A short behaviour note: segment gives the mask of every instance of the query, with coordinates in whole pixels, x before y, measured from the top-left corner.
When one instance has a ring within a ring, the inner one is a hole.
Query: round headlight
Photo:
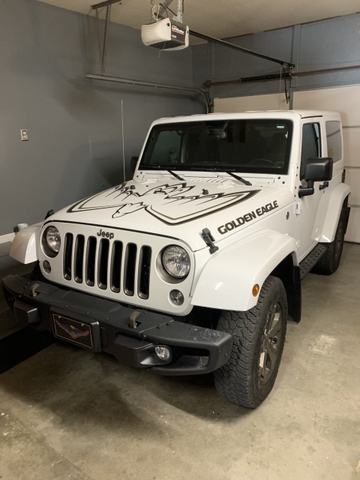
[[[44,242],[44,246],[47,254],[50,254],[50,256],[56,256],[59,252],[61,244],[61,240],[60,233],[56,227],[52,226],[50,226],[45,230],[43,238]]]
[[[185,278],[188,274],[190,270],[190,259],[188,254],[184,248],[177,246],[172,245],[168,247],[163,251],[162,258],[162,263],[164,268],[169,275],[175,278],[180,279]]]

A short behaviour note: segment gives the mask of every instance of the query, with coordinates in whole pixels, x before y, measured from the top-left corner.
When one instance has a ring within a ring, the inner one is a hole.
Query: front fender
[[[334,239],[344,201],[346,197],[350,194],[350,186],[343,183],[339,183],[334,189],[331,193],[324,221],[321,235],[319,241],[325,243],[332,242]]]
[[[296,252],[296,244],[293,238],[272,230],[263,230],[217,252],[208,260],[195,286],[192,301],[192,305],[227,310],[246,311],[255,306],[259,296],[254,297],[252,293],[254,284],[258,284],[261,288],[265,280],[274,269],[289,255]]]
[[[38,223],[30,226],[24,229],[19,231],[15,236],[11,245],[10,256],[14,259],[24,264],[28,264],[34,262],[38,260],[37,249],[37,245],[39,245],[39,240],[42,223]]]

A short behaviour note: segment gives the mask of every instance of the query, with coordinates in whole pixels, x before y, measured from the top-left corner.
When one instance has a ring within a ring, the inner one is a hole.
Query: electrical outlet
[[[27,129],[20,129],[21,140],[23,141],[27,141],[29,140],[28,133]]]

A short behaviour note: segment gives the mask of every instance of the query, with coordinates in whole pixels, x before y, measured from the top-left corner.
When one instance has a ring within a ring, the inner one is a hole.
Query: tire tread
[[[256,408],[266,397],[270,392],[276,377],[280,361],[276,367],[274,373],[274,381],[260,394],[254,387],[254,361],[256,361],[259,341],[259,336],[264,326],[260,320],[263,316],[264,303],[274,289],[280,288],[287,307],[285,290],[282,283],[278,278],[270,276],[266,279],[260,293],[257,305],[251,309],[245,312],[229,311],[225,311],[220,318],[218,328],[231,334],[234,342],[231,356],[228,363],[218,370],[214,372],[215,384],[218,392],[230,402],[249,408]],[[284,341],[281,346],[280,357],[281,357]],[[285,318],[287,312],[284,312]]]

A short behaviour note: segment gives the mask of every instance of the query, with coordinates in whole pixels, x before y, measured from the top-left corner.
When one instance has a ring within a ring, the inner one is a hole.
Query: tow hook
[[[25,295],[29,295],[30,297],[35,298],[40,292],[35,291],[40,287],[39,283],[33,283],[24,293]]]
[[[135,311],[130,315],[129,320],[129,325],[127,325],[131,328],[136,329],[139,323],[136,321],[139,316],[142,313],[138,311]]]

